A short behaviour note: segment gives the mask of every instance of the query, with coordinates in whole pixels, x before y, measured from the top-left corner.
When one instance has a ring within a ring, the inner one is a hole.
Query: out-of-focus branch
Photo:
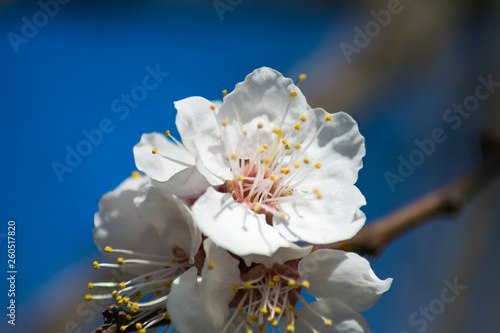
[[[366,226],[355,236],[348,240],[326,245],[317,246],[316,248],[328,248],[354,252],[364,255],[380,255],[388,244],[401,235],[428,222],[430,218],[445,214],[451,214],[460,212],[472,198],[476,194],[495,179],[500,174],[500,141],[492,135],[481,135],[480,142],[483,155],[483,161],[478,167],[460,179],[417,200],[389,215],[381,218]]]

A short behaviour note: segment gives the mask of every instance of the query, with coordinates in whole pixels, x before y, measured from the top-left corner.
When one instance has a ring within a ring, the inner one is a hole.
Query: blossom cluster
[[[121,332],[201,332],[370,332],[369,326],[359,313],[373,306],[392,283],[392,279],[380,280],[371,269],[368,261],[356,254],[313,246],[349,239],[365,224],[365,216],[360,208],[365,204],[365,198],[355,185],[365,152],[364,139],[359,132],[357,124],[348,114],[341,112],[331,114],[322,109],[310,107],[298,86],[306,78],[302,74],[296,84],[273,69],[264,67],[254,71],[229,94],[224,90],[223,102],[213,102],[200,97],[192,97],[176,102],[176,123],[180,141],[169,132],[144,134],[133,150],[138,170],[113,191],[102,196],[95,218],[94,240],[97,246],[109,259],[108,263],[94,262],[94,268],[104,267],[121,269],[126,276],[123,281],[90,283],[88,288],[105,290],[87,295],[87,299],[114,299],[127,313],[127,322],[120,327]]]

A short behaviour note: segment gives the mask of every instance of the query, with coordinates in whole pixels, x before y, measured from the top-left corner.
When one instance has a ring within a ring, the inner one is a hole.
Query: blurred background
[[[230,90],[256,68],[267,65],[294,79],[302,72],[309,76],[301,87],[311,107],[324,107],[328,112],[346,111],[355,117],[366,140],[367,155],[357,184],[368,200],[365,210],[369,222],[469,172],[481,159],[477,136],[484,131],[500,134],[500,66],[500,2],[491,0],[311,1],[278,2],[239,0],[191,1],[111,1],[56,0],[18,1],[0,1],[0,135],[2,187],[0,194],[0,282],[0,332],[86,333],[102,323],[101,311],[105,305],[84,301],[88,282],[109,279],[105,272],[92,270],[92,261],[102,259],[92,241],[93,216],[101,195],[113,189],[135,169],[132,150],[143,132],[174,130],[174,101],[191,96],[219,99],[223,89]],[[497,332],[500,264],[498,259],[500,227],[500,182],[496,180],[475,199],[460,217],[439,219],[396,240],[379,258],[372,260],[373,269],[380,278],[394,277],[393,288],[371,309],[364,314],[374,332]],[[7,221],[16,220],[16,327],[7,324]],[[463,285],[452,302],[445,303],[441,293],[451,284]],[[146,89],[143,80],[149,73],[157,73]],[[87,135],[101,131],[89,145]],[[437,129],[439,140],[432,138]]]

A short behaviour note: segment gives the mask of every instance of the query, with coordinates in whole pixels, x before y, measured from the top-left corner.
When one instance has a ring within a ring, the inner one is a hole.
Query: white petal
[[[365,198],[355,186],[351,185],[347,186],[344,184],[331,181],[323,181],[318,187],[322,195],[321,199],[316,198],[314,194],[310,192],[310,196],[299,200],[296,202],[281,203],[280,209],[288,215],[288,219],[284,220],[275,215],[273,220],[273,224],[278,231],[287,239],[294,242],[299,240],[314,244],[321,244],[330,243],[351,238],[363,227],[366,219],[364,213],[358,208],[366,203]],[[304,196],[304,193],[296,189],[291,196]]]
[[[229,121],[225,129],[224,138],[230,154],[235,153],[244,158],[251,156],[265,143],[272,147],[276,140],[276,136],[272,131],[274,127],[280,127],[284,129],[293,128],[300,116],[308,107],[305,97],[291,79],[283,77],[281,73],[266,67],[262,67],[249,74],[243,82],[237,84],[233,92],[224,97],[224,102],[219,111],[218,115],[219,119]],[[292,90],[297,92],[297,97],[291,97]],[[262,130],[256,129],[259,123],[263,124]],[[242,130],[247,131],[247,136],[242,136]],[[288,115],[284,118],[288,106]]]
[[[323,320],[319,317],[311,312],[305,307],[298,309],[297,314],[304,319],[317,330],[324,333],[370,333],[372,332],[363,316],[347,306],[340,301],[333,298],[325,298],[309,304],[313,309],[333,322],[330,327],[325,327]],[[299,318],[296,322],[296,328],[295,332],[300,333],[310,333],[311,329],[302,322]]]
[[[251,266],[251,263],[255,263],[262,264],[269,268],[270,268],[275,264],[283,264],[290,260],[302,258],[310,253],[312,246],[298,246],[292,243],[290,247],[278,249],[272,256],[268,256],[252,254],[245,256],[241,256],[247,266]]]
[[[95,214],[94,220],[96,228],[93,231],[93,236],[96,246],[114,263],[120,255],[113,253],[108,253],[104,252],[104,247],[109,246],[119,249],[125,249],[138,252],[152,254],[160,254],[166,251],[164,244],[151,224],[139,218],[133,200],[138,194],[140,188],[147,182],[147,177],[142,177],[138,178],[128,178],[119,186],[113,191],[109,192],[102,197],[99,203],[99,212]]]
[[[187,151],[168,140],[164,135],[157,133],[150,133],[148,134],[143,134],[139,143],[133,149],[136,165],[138,169],[157,181],[166,181],[175,174],[190,165],[194,165],[195,161],[194,157]],[[185,164],[180,164],[160,155],[164,155],[172,159],[180,161]],[[156,155],[152,153],[153,148],[157,148],[158,152]]]
[[[162,193],[167,192],[176,196],[181,199],[189,199],[196,198],[203,194],[210,185],[202,174],[201,175],[196,167],[192,166],[185,169],[175,174],[167,182],[158,182],[153,180],[152,182]]]
[[[207,179],[213,185],[222,183],[227,179],[231,178],[228,165],[227,158],[218,124],[214,115],[217,110],[212,110],[211,106],[215,104],[201,97],[191,97],[175,102],[174,104],[177,110],[176,124],[184,145],[193,155],[197,157],[197,162],[200,166],[199,170]],[[206,173],[208,171],[211,175]]]
[[[204,297],[204,301],[213,326],[220,329],[224,327],[229,315],[229,305],[236,293],[232,290],[233,286],[241,286],[243,283],[240,278],[239,261],[231,256],[227,251],[219,247],[209,239],[204,240],[204,247],[206,254],[205,266],[202,271],[202,292]],[[207,268],[208,263],[212,263],[214,268],[210,269]]]
[[[321,181],[325,179],[333,179],[340,183],[354,184],[358,177],[358,172],[363,166],[362,159],[365,154],[365,142],[364,138],[360,133],[356,121],[349,115],[343,112],[339,112],[331,115],[332,119],[326,123],[325,127],[317,138],[312,141],[315,134],[325,121],[325,117],[328,113],[324,110],[320,108],[308,111],[308,120],[303,124],[306,137],[302,139],[304,146],[311,142],[312,143],[307,150],[306,154],[314,163],[320,162],[323,167],[310,175],[309,180],[314,182]]]
[[[170,194],[161,192],[151,184],[146,184],[141,190],[140,195],[134,200],[139,216],[153,225],[164,243],[166,248],[172,250],[178,247],[184,250],[188,256],[192,259],[197,252],[201,243],[201,234],[194,224],[187,207],[179,200]]]
[[[222,193],[218,192],[212,188],[209,188],[206,193],[199,198],[192,207],[193,217],[197,225],[203,233],[218,245],[237,255],[243,256],[251,254],[270,256],[274,254],[280,247],[289,247],[291,244],[287,241],[271,226],[266,223],[265,219],[265,215],[256,213],[250,209],[246,204],[236,202],[229,193]]]
[[[340,300],[347,305],[357,311],[365,311],[374,305],[383,293],[389,290],[393,279],[380,280],[372,270],[368,261],[356,254],[342,251],[321,249],[312,253],[299,262],[299,274],[310,282],[310,287],[307,292],[316,297],[334,297]]]
[[[200,288],[201,282],[198,280],[196,268],[193,267],[174,280],[171,290],[166,303],[170,318],[177,332],[190,333],[206,332],[209,333],[219,333],[220,329],[213,326],[210,315],[207,312],[207,308],[201,295]]]

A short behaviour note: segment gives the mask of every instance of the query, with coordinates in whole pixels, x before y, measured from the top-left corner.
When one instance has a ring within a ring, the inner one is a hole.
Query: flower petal
[[[252,254],[270,256],[274,254],[280,247],[288,247],[292,244],[287,241],[271,226],[266,223],[265,215],[256,213],[250,209],[246,204],[235,202],[230,193],[222,193],[218,192],[212,188],[208,188],[207,192],[199,198],[191,208],[193,213],[193,219],[204,235],[212,239],[216,244],[233,253],[242,256]]]
[[[302,258],[310,253],[312,249],[312,246],[298,246],[292,243],[289,247],[285,248],[280,248],[271,256],[266,256],[262,255],[252,254],[245,256],[241,256],[247,266],[249,266],[253,263],[262,264],[268,268],[270,268],[275,264],[283,264],[290,260]]]
[[[189,199],[196,198],[203,194],[210,185],[202,174],[199,173],[198,169],[194,166],[185,169],[175,174],[167,182],[160,182],[153,180],[152,182],[162,193],[166,192],[174,195],[181,199]]]
[[[265,142],[271,147],[276,141],[276,136],[272,130],[276,127],[281,127],[285,129],[292,128],[299,119],[301,114],[309,108],[305,98],[298,87],[294,85],[292,80],[284,77],[277,71],[266,67],[262,67],[249,74],[243,82],[237,84],[233,92],[224,97],[224,102],[218,113],[218,119],[227,120],[229,125],[223,129],[225,142],[230,154],[237,153],[244,158],[255,154],[256,150],[255,144],[259,145]],[[292,90],[297,93],[296,97],[291,97]],[[259,122],[263,125],[262,130],[258,130]],[[247,131],[247,135],[242,135],[242,130]],[[288,108],[288,114],[285,119],[285,113]]]
[[[318,108],[307,112],[308,119],[304,126],[304,133],[306,133],[306,137],[302,138],[304,146],[311,143],[305,154],[315,161],[321,163],[321,169],[314,171],[308,179],[308,183],[318,183],[325,179],[333,179],[340,183],[354,184],[358,177],[358,172],[363,166],[362,159],[365,155],[365,139],[360,133],[356,122],[351,116],[346,113],[342,112],[331,114],[331,120],[327,122],[324,128],[316,139],[315,135],[317,131],[325,122],[325,116],[329,115],[325,110]]]
[[[312,326],[319,331],[326,333],[370,333],[372,332],[363,316],[347,306],[340,301],[334,298],[325,298],[309,304],[315,311],[332,321],[332,325],[328,327],[325,327],[323,319],[314,314],[305,307],[298,309],[296,314],[300,317],[296,322],[296,328],[295,332],[302,333],[311,332],[311,330],[308,326],[304,324],[303,320],[307,321]]]
[[[115,262],[118,258],[120,254],[104,252],[104,248],[108,246],[119,249],[125,249],[138,252],[150,254],[160,254],[166,251],[163,242],[152,225],[139,217],[133,201],[139,193],[139,189],[146,183],[148,177],[132,178],[127,179],[113,191],[109,192],[102,197],[99,203],[99,212],[94,216],[95,227],[93,234],[94,241],[99,250],[105,254],[111,261]],[[134,268],[131,268],[132,271],[142,271]]]
[[[229,173],[227,158],[223,143],[220,138],[220,133],[219,126],[214,115],[218,108],[212,110],[211,107],[216,105],[212,102],[201,97],[191,97],[175,102],[174,104],[177,110],[176,124],[186,149],[191,152],[193,156],[197,156],[197,163],[200,167],[199,170],[207,179],[211,184],[216,185],[222,184],[226,180],[233,176]]]
[[[220,333],[220,328],[214,327],[211,321],[211,318],[207,312],[207,308],[202,299],[200,289],[201,281],[198,281],[197,271],[194,266],[174,280],[171,290],[166,302],[171,321],[175,326],[176,332],[193,333],[199,332],[216,333]]]
[[[205,265],[202,271],[202,284],[201,288],[205,304],[212,323],[216,327],[220,329],[224,327],[229,315],[229,304],[236,294],[232,289],[233,286],[239,286],[243,284],[240,278],[239,261],[231,256],[227,251],[218,246],[208,238],[204,242],[204,249],[206,253]],[[212,267],[208,268],[209,262]]]
[[[165,192],[161,192],[151,184],[147,184],[142,188],[138,197],[134,200],[139,216],[153,225],[166,247],[171,251],[178,247],[185,251],[187,256],[193,261],[193,257],[198,251],[201,241],[201,234],[194,224],[188,209],[181,201],[172,195]],[[172,253],[167,253],[167,255],[172,255]]]
[[[184,149],[169,141],[164,135],[157,133],[151,133],[147,134],[143,134],[139,143],[133,149],[136,165],[138,169],[153,179],[160,181],[166,181],[175,174],[190,165],[194,165],[195,161],[194,157]],[[152,151],[155,147],[159,153],[153,155]],[[164,157],[166,156],[182,163],[178,163]]]
[[[310,282],[310,287],[307,292],[316,297],[335,297],[353,309],[359,312],[367,310],[375,304],[383,293],[389,290],[393,279],[380,280],[372,270],[368,261],[357,254],[335,250],[322,249],[312,253],[299,262],[299,274]]]
[[[331,180],[325,181],[319,186],[322,195],[321,199],[316,198],[315,193],[309,193],[309,197],[304,197],[306,194],[298,190],[294,191],[291,197],[295,196],[302,199],[282,203],[279,208],[287,215],[287,219],[282,219],[278,216],[274,217],[273,224],[283,237],[292,242],[303,241],[314,244],[325,244],[352,238],[363,226],[366,219],[364,213],[358,208],[365,203],[365,198],[355,186],[346,186]]]

